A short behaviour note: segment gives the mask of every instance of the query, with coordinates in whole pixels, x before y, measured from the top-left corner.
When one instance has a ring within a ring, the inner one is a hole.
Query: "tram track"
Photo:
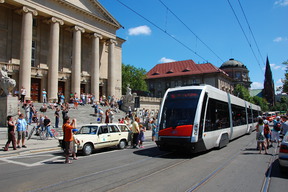
[[[196,191],[209,182],[210,180],[224,169],[235,159],[241,154],[246,147],[252,145],[255,141],[254,137],[250,142],[241,149],[232,155],[230,155],[230,158],[211,172],[205,177],[194,185],[186,190],[184,191],[187,192],[191,192]],[[134,184],[144,179],[168,170],[185,163],[192,160],[194,158],[189,158],[191,159],[186,159],[178,162],[162,169],[160,169],[150,174],[145,175],[132,180],[120,186],[119,186],[107,191],[110,192],[121,191],[121,189],[125,189],[124,188]]]
[[[105,178],[119,178],[114,181],[112,185],[107,183],[93,187],[84,191],[107,191],[111,192],[124,191],[131,191],[136,186],[142,183],[149,184],[149,179],[154,178],[160,178],[164,175],[172,175],[173,171],[178,170],[185,170],[185,167],[189,167],[190,165],[195,164],[193,161],[199,161],[208,155],[208,158],[213,156],[215,152],[204,154],[193,156],[177,157],[171,152],[159,154],[159,153],[153,155],[136,161],[118,165],[118,166],[96,171],[77,177],[61,181],[51,185],[36,189],[30,191],[48,191],[66,188],[68,183],[74,183],[74,187],[79,184],[83,187],[84,183],[88,183],[96,179],[103,179],[108,180]],[[214,166],[207,169],[205,174],[193,181],[193,184],[186,182],[186,185],[183,189],[183,184],[180,191],[184,191],[189,192],[201,190],[199,189],[205,190],[206,185],[211,184],[217,180],[216,175],[226,173],[224,172],[230,169],[226,169],[239,156],[248,148],[254,145],[256,139],[253,137],[244,140],[245,144],[227,154],[226,153],[239,144],[235,143],[229,149],[221,149],[220,151],[223,156],[225,153],[225,159],[221,157],[222,161]],[[172,159],[163,162],[163,164],[155,165],[143,170],[143,168],[141,173],[136,171],[142,170],[136,168],[144,164],[153,164],[160,161],[150,161],[157,158],[166,159]],[[263,188],[269,188],[269,178],[266,178],[263,182]],[[276,149],[273,156],[270,159],[270,166],[275,159]],[[122,177],[121,172],[125,171],[126,176]],[[73,188],[69,188],[74,192]],[[172,190],[168,188],[167,191]],[[178,167],[183,167],[179,169]],[[202,158],[198,159],[198,157]]]

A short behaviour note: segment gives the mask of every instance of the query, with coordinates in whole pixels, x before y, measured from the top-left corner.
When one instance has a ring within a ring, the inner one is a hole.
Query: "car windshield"
[[[164,104],[162,113],[161,115],[160,130],[165,128],[174,127],[182,125],[191,125],[193,124],[199,98],[202,90],[183,90],[179,91],[176,91],[168,93]]]
[[[98,129],[98,126],[85,126],[81,127],[81,128],[77,134],[96,134]]]

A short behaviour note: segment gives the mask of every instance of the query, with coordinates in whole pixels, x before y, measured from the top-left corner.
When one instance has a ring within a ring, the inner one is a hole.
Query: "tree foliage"
[[[234,95],[245,100],[250,102],[251,101],[251,97],[248,89],[243,86],[244,85],[237,84],[235,88],[234,89]]]
[[[287,93],[288,93],[288,60],[282,63],[283,64],[286,66],[285,74],[285,78],[283,79],[283,83],[282,92]]]
[[[257,96],[251,97],[248,89],[243,86],[239,84],[234,88],[234,95],[240,98],[257,105],[260,106],[262,111],[269,111],[269,103],[263,98]]]
[[[141,68],[137,68],[133,66],[128,64],[129,65],[122,64],[122,94],[126,94],[126,88],[129,83],[129,87],[132,89],[132,92],[137,90],[138,91],[148,91],[148,88],[146,82],[145,83],[146,73],[147,73],[145,69]]]

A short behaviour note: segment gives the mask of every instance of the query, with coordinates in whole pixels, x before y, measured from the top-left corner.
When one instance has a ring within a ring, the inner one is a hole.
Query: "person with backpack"
[[[271,141],[274,142],[278,143],[278,148],[280,145],[280,136],[281,124],[281,120],[280,116],[277,116],[276,119],[273,120],[273,128],[271,132]]]
[[[271,131],[269,125],[269,121],[268,120],[264,120],[264,135],[266,142],[267,148],[268,150],[270,145],[269,142],[271,139]]]

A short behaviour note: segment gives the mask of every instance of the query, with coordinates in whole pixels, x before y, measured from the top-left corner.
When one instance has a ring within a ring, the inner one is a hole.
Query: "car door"
[[[103,125],[99,127],[98,134],[97,133],[98,137],[98,140],[96,144],[94,144],[94,147],[99,149],[100,148],[109,147],[111,145],[110,142],[111,138],[110,140],[110,135],[108,125]]]
[[[109,125],[110,138],[111,146],[118,145],[119,141],[121,138],[121,133],[117,126],[115,125]]]
[[[119,124],[118,127],[120,128],[121,132],[122,136],[121,134],[122,138],[126,138],[128,142],[132,140],[132,132],[128,127],[127,125],[123,124]]]

